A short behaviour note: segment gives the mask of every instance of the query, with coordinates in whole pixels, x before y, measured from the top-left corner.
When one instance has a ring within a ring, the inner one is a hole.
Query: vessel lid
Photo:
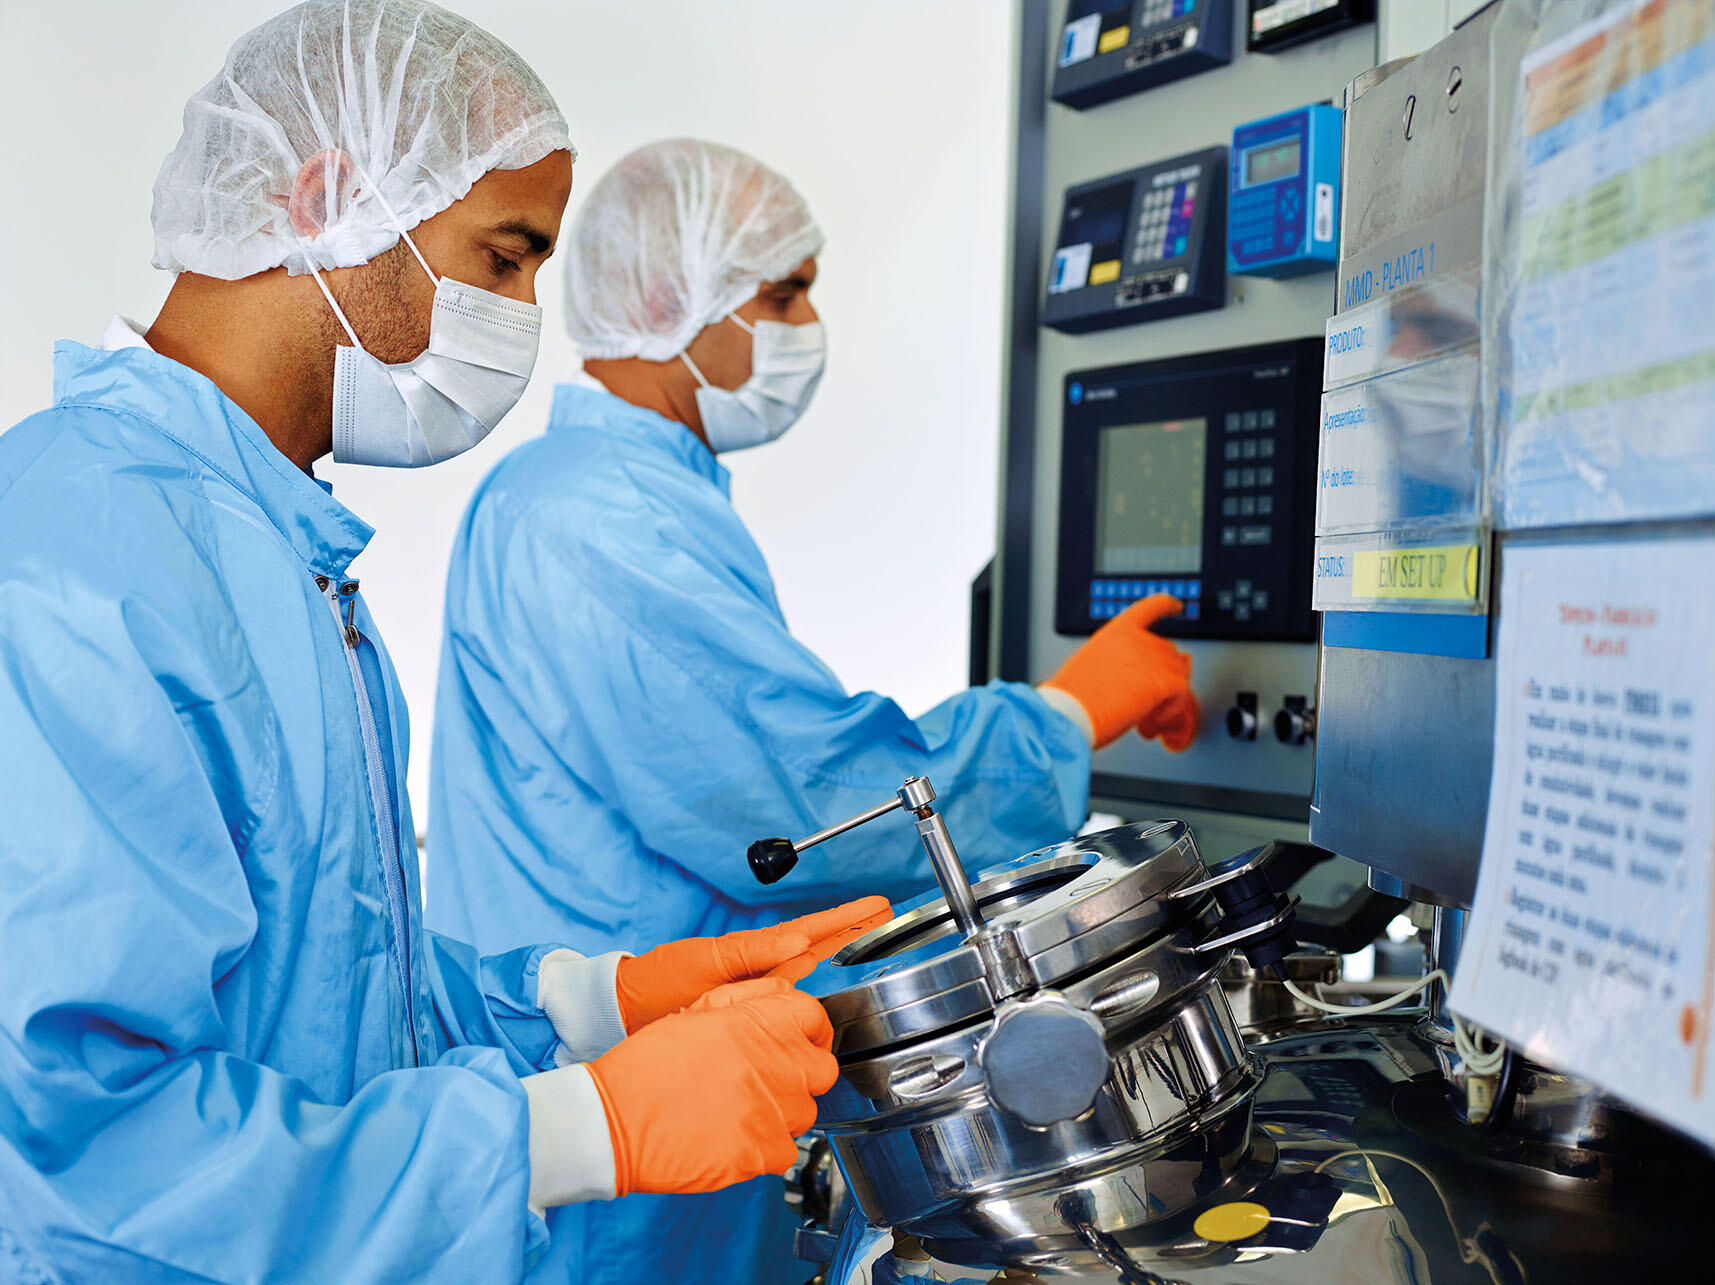
[[[1205,870],[1189,827],[1181,820],[1135,824],[1080,837],[981,871],[972,886],[987,923],[1011,931],[1038,986],[1054,986],[1181,931],[1196,933],[1200,920],[1193,905],[1160,902],[1161,894],[1204,877]],[[835,1052],[847,1057],[987,1017],[994,1007],[978,951],[960,938],[945,899],[936,892],[901,907],[894,919],[844,948],[799,985],[822,1000],[835,1029]]]

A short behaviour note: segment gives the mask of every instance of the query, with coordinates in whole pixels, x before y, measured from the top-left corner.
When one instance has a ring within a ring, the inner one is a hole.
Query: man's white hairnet
[[[665,361],[682,353],[699,331],[749,300],[762,283],[781,278],[822,248],[823,238],[804,201],[784,178],[744,152],[701,140],[675,139],[651,143],[628,154],[601,178],[579,208],[564,246],[567,329],[586,359],[637,357]]]
[[[221,72],[186,104],[180,141],[163,165],[154,188],[155,267],[232,280],[284,265],[293,273],[363,264],[390,247],[404,231],[449,207],[489,170],[524,168],[559,150],[572,151],[564,119],[540,79],[516,53],[476,25],[423,0],[313,0],[295,6],[237,40]]]

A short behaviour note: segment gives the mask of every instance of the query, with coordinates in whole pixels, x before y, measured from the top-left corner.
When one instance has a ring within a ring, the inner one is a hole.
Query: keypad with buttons
[[[1139,23],[1146,26],[1164,22],[1189,14],[1195,10],[1196,0],[1146,0],[1139,15]]]
[[[1211,419],[1211,430],[1219,432],[1218,458],[1224,463],[1220,473],[1218,512],[1221,520],[1214,530],[1219,548],[1244,552],[1270,550],[1285,538],[1272,521],[1278,511],[1276,460],[1280,447],[1276,431],[1284,419],[1277,407],[1225,410]],[[1250,580],[1238,580],[1232,584],[1212,586],[1209,608],[1214,617],[1239,622],[1261,621],[1271,610],[1270,590],[1255,588]]]
[[[1148,579],[1102,577],[1091,581],[1091,618],[1097,620],[1111,619],[1139,600],[1157,594],[1167,594],[1179,599],[1184,605],[1184,614],[1187,619],[1196,620],[1201,618],[1202,581],[1196,578]]]
[[[1186,182],[1150,188],[1145,194],[1131,249],[1131,264],[1140,265],[1183,257],[1187,252],[1196,206],[1195,184]]]

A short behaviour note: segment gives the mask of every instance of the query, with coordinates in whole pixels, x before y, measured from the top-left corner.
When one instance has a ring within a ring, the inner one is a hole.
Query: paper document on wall
[[[1530,54],[1523,62],[1517,133],[1509,141],[1506,187],[1516,185],[1517,203],[1496,202],[1508,231],[1491,248],[1491,276],[1502,281],[1497,361],[1501,525],[1512,528],[1695,515],[1715,511],[1715,204],[1715,10],[1709,4],[1623,3]]]
[[[1711,865],[1715,818],[1715,596],[1708,591],[1715,539],[1509,547],[1502,563],[1494,764],[1483,859],[1464,953],[1457,966],[1451,1005],[1545,1063],[1586,1078],[1709,1143],[1715,1142],[1715,1051],[1710,1044],[1715,975]]]

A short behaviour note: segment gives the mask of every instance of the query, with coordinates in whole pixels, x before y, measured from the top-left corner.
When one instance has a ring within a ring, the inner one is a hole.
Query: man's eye
[[[521,271],[521,264],[517,261],[511,260],[498,252],[490,250],[492,265],[497,275],[503,275],[507,273]]]

